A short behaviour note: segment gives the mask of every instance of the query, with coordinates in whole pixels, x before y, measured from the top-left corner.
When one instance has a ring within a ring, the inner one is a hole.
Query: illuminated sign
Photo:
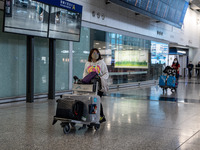
[[[68,1],[66,0],[34,0],[36,1],[47,4],[53,6],[59,7],[73,11],[80,13],[82,13],[82,6]]]

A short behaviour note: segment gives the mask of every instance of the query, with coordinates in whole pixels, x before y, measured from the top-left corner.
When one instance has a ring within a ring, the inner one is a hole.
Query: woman
[[[93,48],[93,50],[92,48],[88,57],[88,60],[85,65],[83,76],[83,78],[87,75],[92,72],[96,72],[100,77],[101,78],[105,79],[106,80],[107,80],[109,76],[107,67],[101,56],[101,55],[98,49],[97,48]],[[101,103],[100,118],[100,123],[104,122],[106,121],[105,116],[103,112],[103,108]],[[98,94],[101,98],[103,94],[103,93],[104,92],[98,91]]]
[[[173,62],[172,67],[173,68],[177,71],[176,76],[178,82],[179,76],[179,71],[180,65],[176,57]]]

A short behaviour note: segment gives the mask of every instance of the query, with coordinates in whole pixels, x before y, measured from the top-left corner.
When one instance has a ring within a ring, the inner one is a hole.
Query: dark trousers
[[[189,69],[189,78],[193,77],[192,76],[192,71],[193,70]]]
[[[100,108],[101,106],[100,111],[100,116],[103,117],[104,116],[102,103],[99,105],[101,105]]]
[[[102,103],[99,105],[101,105],[100,108],[100,116],[103,117],[104,116]],[[103,96],[103,92],[99,91],[98,90],[98,94],[101,98]]]
[[[196,69],[196,73],[198,77],[199,75],[199,69]]]

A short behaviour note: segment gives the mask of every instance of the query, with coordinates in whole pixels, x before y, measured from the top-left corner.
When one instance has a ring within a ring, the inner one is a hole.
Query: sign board
[[[65,9],[66,9],[80,13],[82,13],[82,6],[68,1],[66,0],[34,0],[51,6],[59,7]]]

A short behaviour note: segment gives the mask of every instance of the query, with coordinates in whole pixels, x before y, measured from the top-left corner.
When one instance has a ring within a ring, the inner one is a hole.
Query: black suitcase
[[[63,98],[65,99],[58,99],[57,102],[56,116],[54,117],[63,118],[77,120],[81,120],[81,118],[83,114],[84,103],[80,101],[68,98]]]

